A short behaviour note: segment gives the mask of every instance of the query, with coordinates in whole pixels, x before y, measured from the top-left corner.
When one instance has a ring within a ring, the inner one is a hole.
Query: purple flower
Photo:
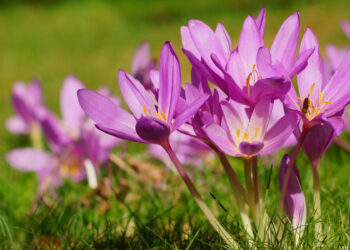
[[[176,110],[181,90],[181,82],[180,65],[177,57],[170,42],[166,42],[162,49],[160,59],[159,82],[159,96],[157,101],[143,86],[139,81],[122,70],[120,70],[118,76],[120,89],[133,115],[116,105],[107,98],[91,90],[82,90],[78,91],[78,98],[81,106],[88,116],[96,122],[96,127],[107,133],[123,139],[139,142],[161,144],[167,142],[170,133],[176,130],[196,113],[203,103],[207,100],[208,96],[203,96],[199,98],[186,108],[182,113],[175,117]]]
[[[332,125],[337,135],[339,135],[343,128],[343,121],[341,117],[345,107],[350,102],[350,86],[348,83],[350,80],[350,52],[346,54],[344,59],[335,73],[328,82],[326,80],[323,62],[319,50],[318,42],[316,37],[309,27],[307,29],[300,44],[300,55],[311,48],[315,48],[314,52],[310,58],[307,66],[302,72],[298,74],[297,80],[298,78],[299,98],[292,87],[284,103],[292,110],[296,110],[304,122],[304,126],[309,128],[319,123],[327,122]]]
[[[283,99],[283,97],[289,89],[291,84],[290,79],[292,77],[306,66],[306,61],[311,54],[313,49],[307,51],[294,60],[295,53],[297,48],[299,28],[299,14],[296,13],[290,16],[282,25],[274,40],[271,50],[264,47],[263,39],[265,23],[265,9],[262,9],[257,19],[249,15],[244,22],[239,42],[237,49],[232,51],[230,39],[223,25],[219,23],[215,32],[202,22],[197,20],[190,20],[188,27],[181,27],[181,32],[184,49],[184,52],[188,57],[194,67],[200,72],[210,81],[214,83],[233,99],[241,103],[253,106],[261,99],[267,96]]]
[[[84,113],[79,104],[76,96],[77,90],[84,87],[82,83],[72,75],[65,79],[60,95],[62,119],[61,121],[50,111],[44,107],[38,108],[36,116],[44,134],[50,146],[51,152],[42,150],[27,148],[14,150],[8,153],[6,159],[15,168],[25,171],[35,171],[38,175],[41,185],[40,189],[45,190],[42,186],[57,185],[61,183],[63,179],[70,178],[74,181],[78,182],[85,179],[87,173],[94,172],[103,163],[107,161],[110,149],[120,142],[115,138],[107,135],[95,129],[91,121],[87,121]],[[93,188],[97,185],[95,179]]]
[[[145,42],[141,43],[137,49],[135,53],[132,61],[132,65],[131,72],[134,77],[140,82],[141,82],[146,90],[150,89],[154,86],[151,80],[150,75],[151,70],[157,69],[156,68],[156,60],[151,60],[150,57],[150,48],[149,44],[146,40]]]
[[[239,104],[231,100],[221,102],[225,122],[224,127],[214,123],[205,125],[203,128],[207,135],[216,146],[224,152],[232,156],[237,156],[247,158],[257,155],[264,155],[269,154],[277,150],[283,145],[297,125],[298,120],[296,114],[291,112],[287,114],[268,129],[271,116],[272,104],[271,98],[266,98],[259,101],[253,110],[245,105]]]
[[[287,186],[286,194],[284,200],[284,207],[287,215],[293,226],[293,228],[297,230],[298,234],[302,232],[305,226],[306,218],[306,203],[305,198],[302,191],[301,184],[301,180],[298,171],[294,163],[292,170]],[[284,155],[283,159],[282,159],[280,167],[279,176],[280,190],[282,187],[283,181],[285,176],[290,159],[289,155]]]
[[[13,87],[12,96],[12,103],[17,115],[10,117],[6,122],[6,127],[11,133],[16,134],[28,134],[35,124],[37,124],[37,119],[36,112],[43,104],[40,84],[38,80],[33,80],[31,84],[27,85],[22,82],[16,82]]]

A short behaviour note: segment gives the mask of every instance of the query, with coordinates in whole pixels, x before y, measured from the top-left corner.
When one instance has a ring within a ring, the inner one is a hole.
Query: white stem
[[[97,188],[98,185],[96,172],[94,167],[91,161],[92,160],[86,159],[84,160],[84,164],[86,171],[87,178],[89,186],[93,189]]]

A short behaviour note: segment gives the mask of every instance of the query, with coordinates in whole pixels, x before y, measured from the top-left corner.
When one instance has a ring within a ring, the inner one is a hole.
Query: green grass
[[[96,88],[100,85],[107,85],[118,95],[117,72],[119,68],[129,70],[134,50],[141,41],[149,39],[153,56],[157,57],[164,41],[169,40],[173,43],[182,63],[183,82],[189,81],[190,65],[182,54],[179,28],[191,18],[201,19],[213,27],[220,21],[226,26],[235,47],[245,15],[256,15],[262,5],[267,5],[267,28],[265,41],[270,44],[279,26],[287,16],[297,10],[301,12],[302,33],[308,25],[315,31],[322,49],[330,42],[343,45],[349,42],[338,27],[339,20],[349,15],[350,1],[289,1],[275,0],[268,3],[260,1],[157,1],[149,2],[143,1],[67,1],[43,3],[18,3],[0,5],[0,79],[2,90],[0,94],[0,123],[4,124],[6,118],[13,113],[10,103],[11,85],[18,80],[29,81],[34,77],[40,77],[47,106],[58,113],[59,107],[59,90],[65,76],[71,73],[79,77],[88,88]],[[0,247],[17,249],[38,247],[40,237],[50,236],[50,242],[60,244],[62,249],[141,248],[223,248],[224,244],[205,219],[179,178],[169,171],[161,188],[135,181],[120,169],[114,168],[115,184],[122,192],[108,197],[93,196],[88,205],[84,199],[90,191],[86,183],[76,184],[69,182],[57,190],[59,199],[49,208],[42,203],[34,213],[30,213],[37,186],[36,175],[31,173],[21,173],[13,169],[0,157]],[[333,145],[326,154],[320,168],[322,213],[326,233],[318,243],[314,236],[314,221],[312,217],[312,179],[310,165],[302,153],[296,164],[301,173],[305,193],[308,204],[308,224],[299,248],[313,248],[320,245],[324,249],[332,249],[350,245],[350,181],[349,154]],[[219,216],[222,222],[245,248],[244,234],[240,226],[236,208],[228,183],[218,162],[214,162],[200,170],[189,169],[193,175],[194,182],[207,202]],[[27,138],[9,135],[3,127],[0,131],[0,156],[15,147],[31,145]],[[278,169],[276,163],[273,169],[267,207],[271,217],[276,216],[278,199]],[[264,244],[256,241],[257,246],[278,249],[288,244],[292,246],[292,234],[288,226],[283,241]],[[259,172],[263,187],[267,186],[269,167],[260,164]],[[129,144],[128,153],[138,158],[145,148],[136,144]],[[243,180],[242,162],[232,159],[233,166]],[[211,192],[217,200],[212,199]],[[129,187],[123,186],[126,181]]]

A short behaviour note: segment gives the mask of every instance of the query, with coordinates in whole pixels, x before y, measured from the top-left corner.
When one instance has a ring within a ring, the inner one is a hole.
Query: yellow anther
[[[320,103],[322,101],[323,95],[322,97],[322,92],[320,92],[320,98],[319,96]]]
[[[157,115],[160,120],[163,121],[163,120],[162,116],[158,113],[159,112],[153,111],[155,115]]]
[[[240,134],[240,129],[237,129],[237,138],[239,138]]]
[[[322,101],[322,103],[328,104],[332,104],[331,103],[330,101]]]
[[[165,121],[167,121],[167,117],[163,111],[161,109],[160,112]]]
[[[313,106],[311,106],[313,110],[314,109],[316,113],[316,115],[319,115],[319,112],[317,108]]]
[[[253,72],[254,72],[256,65],[257,64],[253,64],[252,71]]]
[[[298,99],[303,102],[305,100],[299,97]]]
[[[312,93],[315,86],[315,83],[313,83],[309,93],[309,95],[310,97]]]
[[[251,74],[249,74],[246,79],[246,84],[245,84],[246,86],[247,88],[250,82],[250,80]]]
[[[244,140],[247,140],[248,139],[248,135],[247,132],[244,132]]]
[[[144,104],[143,108],[144,114],[147,116],[146,104],[145,106]]]
[[[255,132],[255,137],[259,136],[258,135],[258,131],[259,127],[257,126],[256,125]]]

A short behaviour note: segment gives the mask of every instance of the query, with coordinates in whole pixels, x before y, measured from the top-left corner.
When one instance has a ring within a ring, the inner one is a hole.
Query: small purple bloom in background
[[[6,122],[6,126],[7,130],[14,134],[29,134],[34,127],[38,125],[37,116],[36,112],[42,105],[43,107],[43,102],[40,84],[38,80],[34,80],[28,85],[22,82],[17,82],[13,85],[12,98],[12,104],[17,114],[9,118]]]
[[[65,178],[69,178],[74,181],[78,182],[88,177],[89,185],[93,188],[97,187],[96,172],[100,164],[105,163],[108,159],[109,151],[120,142],[118,139],[107,135],[95,129],[92,122],[86,119],[86,116],[80,106],[77,99],[76,94],[78,90],[84,87],[79,80],[72,76],[68,76],[65,80],[61,90],[60,100],[62,117],[64,118],[60,121],[53,113],[43,106],[37,109],[36,113],[37,119],[40,125],[52,152],[43,150],[30,148],[16,149],[7,154],[6,158],[10,165],[17,169],[25,171],[33,171],[37,173],[41,184],[39,188],[39,193],[43,192],[50,186],[60,185]]]
[[[284,207],[287,215],[293,226],[296,231],[297,239],[302,236],[302,233],[304,229],[306,221],[306,203],[304,195],[302,191],[301,185],[301,181],[300,176],[295,164],[293,164],[292,171],[288,182],[287,187],[286,193],[284,199]],[[284,179],[290,159],[289,155],[284,155],[281,162],[279,174],[279,178],[280,190],[282,187],[282,183]]]
[[[180,96],[181,88],[181,82],[180,65],[177,57],[170,42],[166,42],[162,49],[160,59],[159,82],[159,96],[157,102],[153,95],[145,89],[139,81],[122,70],[119,71],[119,85],[122,93],[133,115],[116,105],[109,99],[91,90],[82,90],[78,91],[78,98],[81,106],[88,116],[96,122],[96,127],[107,133],[123,139],[128,140],[145,143],[149,143],[162,144],[168,141],[170,133],[176,130],[196,113],[203,103],[208,99],[208,95],[204,95],[195,101],[190,105],[180,114],[175,119],[176,107]]]
[[[132,61],[132,65],[131,72],[134,77],[140,82],[141,82],[146,90],[152,89],[153,85],[152,80],[151,82],[150,74],[151,70],[155,70],[157,65],[157,64],[156,60],[151,60],[150,57],[150,47],[149,43],[146,41],[142,43],[141,43],[137,49],[135,53]]]
[[[270,118],[271,118],[272,102],[270,98],[266,98],[259,101],[253,110],[244,105],[236,103],[233,101],[221,101],[225,122],[225,126],[220,126],[214,123],[208,124],[203,128],[207,135],[216,146],[228,155],[249,158],[256,155],[264,155],[272,153],[280,149],[296,127],[298,120],[296,114],[292,112],[287,114],[268,129]]]

